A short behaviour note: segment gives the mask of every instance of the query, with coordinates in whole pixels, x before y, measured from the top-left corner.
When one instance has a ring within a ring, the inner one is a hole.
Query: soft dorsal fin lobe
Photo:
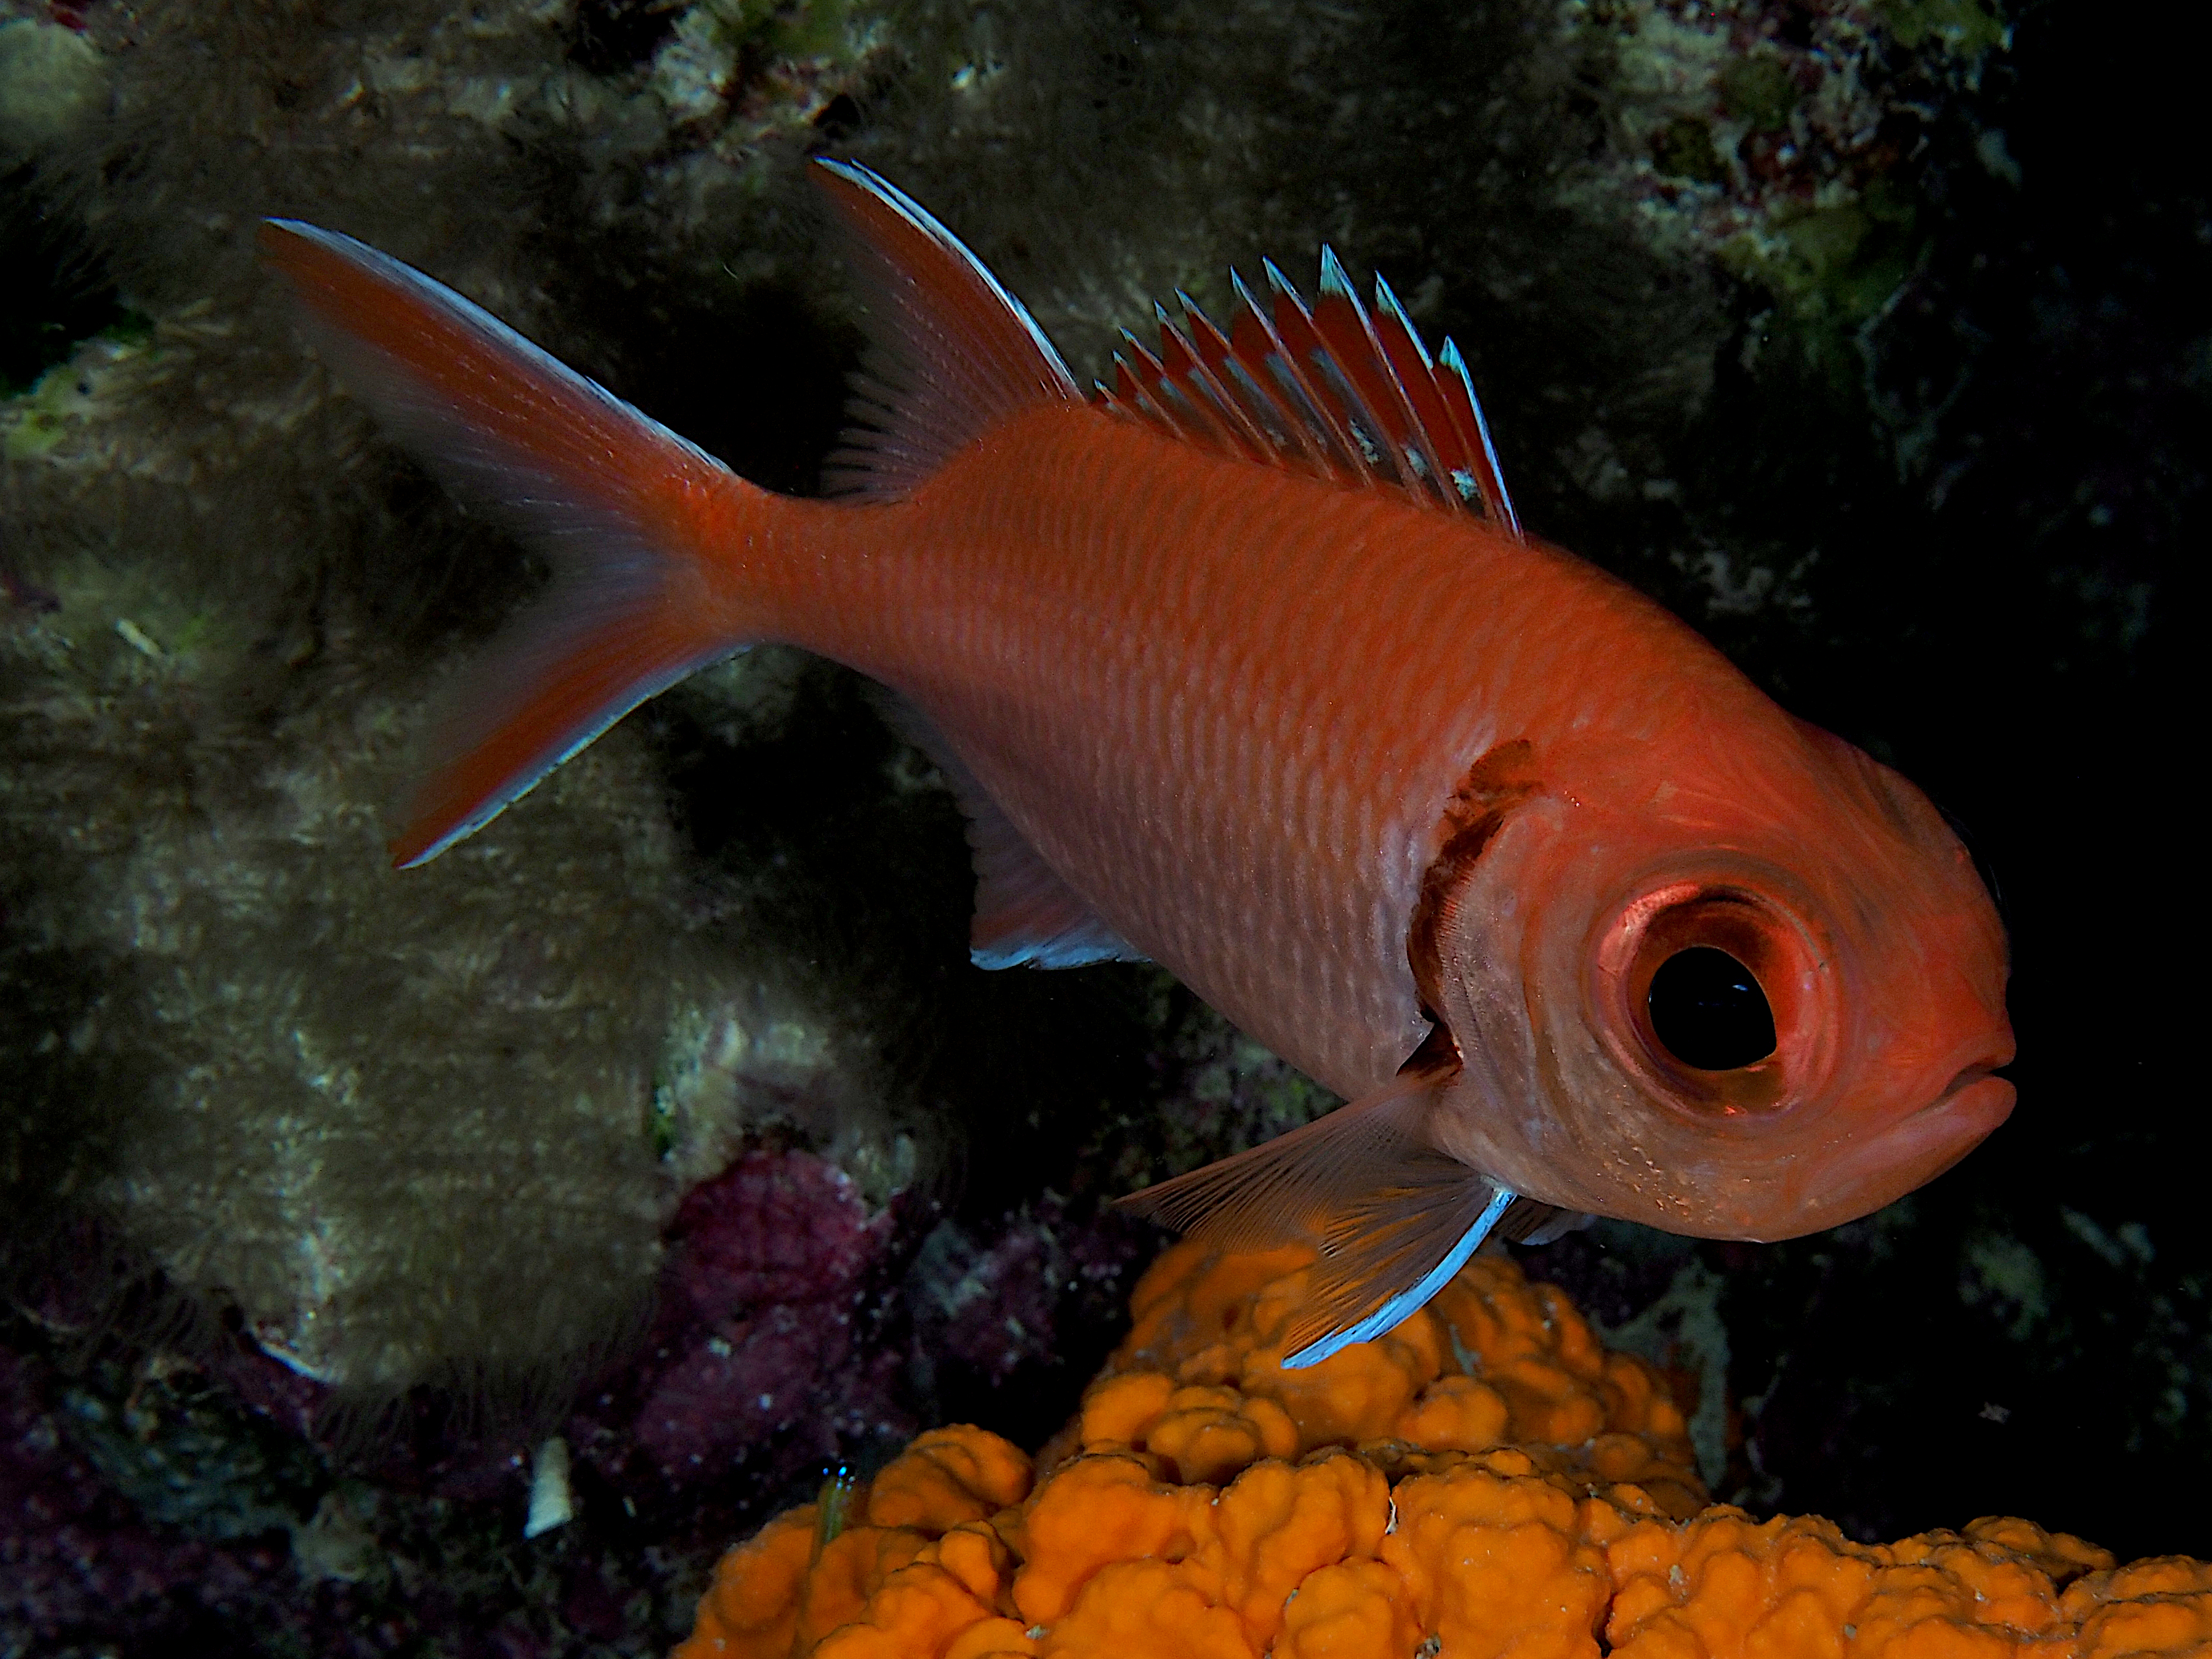
[[[849,234],[855,250],[854,273],[869,312],[872,337],[849,410],[855,422],[824,471],[836,494],[894,500],[910,492],[983,431],[1026,407],[1080,399],[1080,392],[1059,355],[1030,314],[949,230],[909,198],[866,168],[850,162],[818,160],[812,175],[837,223]]]
[[[1117,934],[1055,873],[998,805],[933,722],[909,702],[886,692],[877,704],[887,724],[925,752],[943,771],[965,818],[977,885],[975,912],[971,924],[971,960],[980,968],[993,969],[1024,966],[1058,969],[1104,961],[1144,961],[1146,957]]]
[[[1127,338],[1113,386],[1098,386],[1097,402],[1200,447],[1341,483],[1395,486],[1426,507],[1484,518],[1518,540],[1522,534],[1466,365],[1450,340],[1432,359],[1394,293],[1378,276],[1374,312],[1361,303],[1334,251],[1323,248],[1319,299],[1311,309],[1271,261],[1263,264],[1270,297],[1264,303],[1232,272],[1237,305],[1226,335],[1180,291],[1181,325],[1157,307],[1161,345],[1157,356]]]
[[[1121,1204],[1226,1251],[1261,1249],[1305,1239],[1319,1243],[1321,1255],[1305,1309],[1286,1337],[1285,1369],[1316,1364],[1351,1343],[1378,1338],[1419,1309],[1449,1280],[1516,1202],[1516,1194],[1431,1146],[1423,1128],[1438,1095],[1453,1074],[1416,1069],[1316,1121],[1243,1153],[1127,1196]]]
[[[408,804],[390,851],[401,866],[421,863],[482,826],[640,702],[760,635],[734,596],[714,588],[706,550],[721,527],[761,509],[769,498],[702,451],[564,365],[450,289],[354,239],[295,221],[268,220],[258,234],[263,259],[291,283],[307,330],[331,368],[463,501],[487,509],[547,555],[555,568],[551,587],[478,663],[431,744],[433,767]]]

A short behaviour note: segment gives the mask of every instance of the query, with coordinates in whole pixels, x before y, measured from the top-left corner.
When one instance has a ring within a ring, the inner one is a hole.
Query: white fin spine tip
[[[1432,480],[1438,497],[1457,511],[1474,511],[1480,502],[1463,498],[1453,481],[1455,473],[1474,477],[1473,453],[1437,380],[1436,366],[1418,331],[1382,277],[1376,275],[1376,319],[1373,331],[1403,390],[1414,407],[1437,471]]]
[[[1271,349],[1272,329],[1263,322],[1240,276],[1231,270],[1231,288],[1237,302],[1224,339],[1228,349],[1219,366],[1255,422],[1262,428],[1282,463],[1320,478],[1335,478],[1336,469],[1265,365]]]
[[[1517,540],[1523,535],[1498,463],[1494,441],[1463,359],[1449,339],[1433,356],[1394,289],[1377,273],[1372,308],[1362,301],[1341,258],[1324,244],[1316,303],[1310,307],[1273,260],[1261,263],[1268,297],[1263,301],[1233,269],[1231,326],[1224,332],[1182,289],[1173,293],[1182,314],[1179,324],[1164,304],[1154,303],[1160,349],[1137,358],[1130,378],[1187,438],[1210,447],[1346,485],[1393,484],[1433,510],[1475,514]]]
[[[1437,501],[1456,509],[1462,505],[1445,480],[1442,449],[1405,374],[1392,357],[1374,320],[1347,285],[1344,298],[1359,323],[1377,380],[1389,392],[1399,426],[1398,441],[1410,466]]]
[[[1311,317],[1337,377],[1345,383],[1346,398],[1362,406],[1378,444],[1388,444],[1396,482],[1448,508],[1464,510],[1455,492],[1444,480],[1441,453],[1415,399],[1333,249],[1323,247],[1320,301]]]
[[[1423,368],[1433,372],[1434,363],[1419,332],[1381,272],[1375,275],[1376,310],[1396,323],[1417,355]]]
[[[1439,350],[1440,363],[1464,396],[1482,465],[1478,478],[1489,514],[1517,540],[1523,535],[1504,482],[1487,423],[1465,362],[1453,341],[1447,337]]]
[[[1357,304],[1357,301],[1344,267],[1331,246],[1323,243],[1321,252],[1321,258],[1319,291],[1324,295],[1334,295]]]
[[[1352,465],[1358,483],[1373,483],[1383,434],[1378,429],[1373,411],[1364,408],[1301,296],[1272,261],[1264,261],[1267,279],[1275,296],[1270,313],[1263,318],[1301,393],[1312,407],[1310,418]],[[1331,396],[1324,396],[1314,382],[1316,374],[1328,381]]]

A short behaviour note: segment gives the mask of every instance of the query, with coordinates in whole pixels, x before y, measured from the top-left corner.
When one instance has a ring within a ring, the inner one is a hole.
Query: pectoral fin
[[[1432,1108],[1452,1074],[1417,1070],[1290,1134],[1121,1200],[1123,1206],[1225,1250],[1254,1249],[1310,1238],[1322,1251],[1308,1304],[1287,1335],[1286,1370],[1316,1364],[1349,1344],[1380,1337],[1419,1309],[1449,1280],[1516,1202],[1514,1191],[1435,1148],[1425,1132]]]

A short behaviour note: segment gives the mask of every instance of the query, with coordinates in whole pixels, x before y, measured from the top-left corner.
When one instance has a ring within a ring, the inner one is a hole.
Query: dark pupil
[[[1653,1032],[1668,1051],[1684,1065],[1701,1070],[1728,1071],[1751,1065],[1773,1053],[1778,1041],[1771,1012],[1758,981],[1742,963],[1722,950],[1700,946],[1682,950],[1662,963],[1651,978],[1647,1006]]]

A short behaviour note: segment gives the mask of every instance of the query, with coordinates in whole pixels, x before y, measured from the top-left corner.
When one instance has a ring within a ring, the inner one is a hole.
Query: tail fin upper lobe
[[[293,283],[317,348],[414,453],[465,501],[488,507],[553,559],[555,584],[475,670],[470,691],[437,738],[434,768],[408,805],[390,851],[400,866],[420,864],[480,827],[641,701],[762,635],[717,549],[775,498],[739,479],[720,462],[556,360],[459,295],[358,240],[297,222],[270,220],[260,228],[263,257]]]
[[[259,234],[264,258],[294,285],[309,334],[345,383],[463,501],[487,507],[553,559],[554,587],[483,659],[437,742],[433,771],[409,804],[391,851],[403,867],[424,861],[484,823],[636,704],[714,659],[774,634],[767,613],[797,593],[770,594],[782,572],[753,564],[751,532],[820,507],[777,499],[547,354],[451,289],[356,240],[293,220],[265,220]],[[1032,319],[950,232],[888,183],[854,164],[823,161],[814,172],[833,223],[848,232],[877,334],[860,387],[862,421],[832,466],[858,502],[884,503],[908,495],[981,432],[1030,406],[1080,403],[1072,376]]]

